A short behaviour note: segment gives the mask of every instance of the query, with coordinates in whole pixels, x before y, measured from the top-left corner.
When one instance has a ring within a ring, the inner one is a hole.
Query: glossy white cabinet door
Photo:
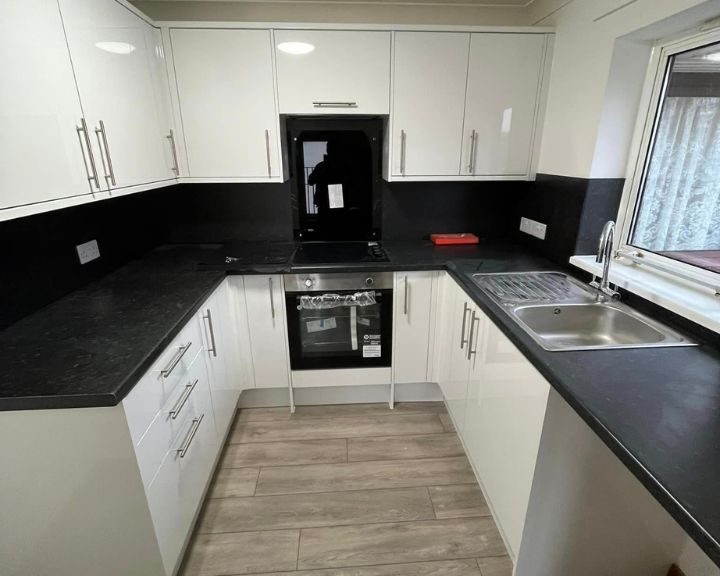
[[[281,176],[279,134],[279,120],[276,112],[274,88],[271,35],[269,30],[228,30],[172,29],[170,35],[190,176],[199,177],[253,178],[259,179]]]
[[[394,335],[393,378],[395,383],[413,383],[428,381],[428,359],[433,289],[433,272],[408,272],[406,273],[395,273],[394,300]]]
[[[392,131],[392,175],[397,176],[458,176],[460,172],[461,145],[470,34],[458,33],[398,32],[395,36],[394,49]]]
[[[391,32],[355,31],[278,30],[274,33],[280,113],[313,114],[388,114],[390,95]],[[282,50],[282,45],[290,42],[311,44],[315,49],[306,54],[292,54]]]
[[[476,311],[480,316],[480,333],[476,342],[477,353],[472,361],[466,414],[463,428],[461,433],[469,456],[475,467],[498,524],[504,535],[512,556],[516,557],[519,550],[550,387],[546,380],[540,375],[525,357],[483,313]]]
[[[161,126],[153,70],[155,60],[162,55],[156,52],[153,27],[125,7],[112,0],[59,0],[81,101],[92,134],[93,144],[101,161],[98,167],[105,188],[113,189],[165,180],[174,176],[166,162],[167,126]]]
[[[254,369],[255,384],[256,388],[277,388],[289,386],[289,355],[287,345],[286,326],[287,322],[285,314],[284,295],[281,275],[266,276],[244,276],[249,329]]]
[[[81,122],[82,112],[76,88],[70,59],[56,0],[25,0],[4,2],[0,11],[0,133],[0,209],[91,193],[90,183],[83,162],[83,153],[87,154],[86,144],[79,140],[76,128]]]
[[[475,307],[474,303],[456,283],[452,281],[455,293],[452,309],[452,329],[450,333],[451,345],[447,375],[447,379],[441,386],[449,410],[458,430],[462,430],[465,414],[465,406],[467,398],[467,390],[470,365],[468,358],[470,331],[472,327],[472,313]]]
[[[537,34],[482,34],[471,34],[469,69],[466,100],[461,174],[466,175],[493,176],[526,176],[529,171],[545,48],[545,36]]]

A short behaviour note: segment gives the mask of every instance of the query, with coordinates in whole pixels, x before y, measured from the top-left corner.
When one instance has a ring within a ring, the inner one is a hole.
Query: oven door
[[[292,370],[386,367],[391,366],[392,336],[392,290],[354,290],[350,291],[308,292],[286,292],[286,306],[288,321],[288,337]]]

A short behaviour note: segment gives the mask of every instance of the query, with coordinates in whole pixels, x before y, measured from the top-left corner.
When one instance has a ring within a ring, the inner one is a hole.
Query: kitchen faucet
[[[610,267],[613,255],[613,248],[615,224],[614,221],[608,221],[604,226],[600,236],[598,250],[596,257],[596,263],[603,263],[602,279],[598,282],[594,275],[590,285],[598,290],[600,296],[607,296],[613,299],[620,299],[620,293],[610,287],[609,275]]]

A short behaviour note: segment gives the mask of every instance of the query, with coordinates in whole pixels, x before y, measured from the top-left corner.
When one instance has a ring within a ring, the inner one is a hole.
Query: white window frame
[[[663,256],[630,243],[634,217],[644,182],[646,165],[649,160],[655,135],[655,124],[666,92],[668,76],[666,72],[670,58],[676,54],[716,42],[720,42],[720,28],[655,45],[652,52],[639,109],[641,112],[638,116],[630,152],[630,159],[625,186],[618,214],[617,254],[621,259],[625,253],[631,255],[632,261],[646,263],[648,268],[656,269],[681,277],[686,280],[697,283],[698,287],[713,291],[720,286],[720,274]],[[630,257],[622,259],[630,261]]]

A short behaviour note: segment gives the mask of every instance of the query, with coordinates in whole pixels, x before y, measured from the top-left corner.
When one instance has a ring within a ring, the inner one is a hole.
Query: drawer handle
[[[185,346],[181,346],[176,354],[165,369],[161,370],[161,375],[165,378],[169,377],[172,372],[184,355],[190,348],[192,344],[191,340]]]
[[[357,108],[358,106],[356,102],[350,101],[344,102],[336,101],[338,102],[324,101],[315,101],[312,103],[315,108]]]
[[[184,391],[176,403],[174,407],[170,410],[169,414],[171,415],[172,419],[176,419],[180,413],[194,389],[198,382],[198,379],[194,379],[196,380],[190,384],[187,384]]]
[[[178,449],[176,451],[180,458],[184,458],[189,448],[204,417],[204,413],[197,418],[192,419],[192,425],[184,441],[182,446]]]

